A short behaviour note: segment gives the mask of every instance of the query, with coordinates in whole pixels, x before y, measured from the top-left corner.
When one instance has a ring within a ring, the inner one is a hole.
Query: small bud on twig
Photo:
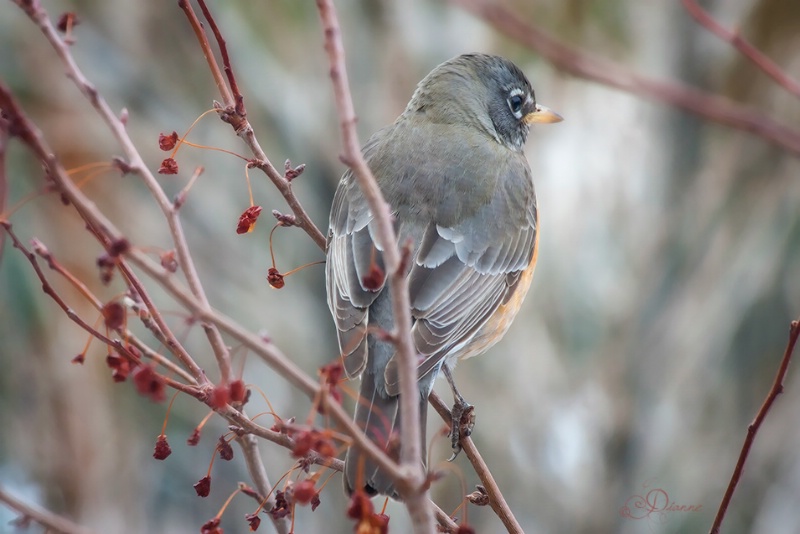
[[[128,162],[118,156],[114,156],[112,159],[112,167],[116,168],[120,170],[122,177],[132,172],[132,168]]]
[[[290,182],[302,174],[305,169],[306,165],[305,164],[301,164],[296,167],[292,167],[291,160],[287,159],[284,166],[285,168],[285,175],[286,180]]]
[[[294,226],[296,223],[296,217],[292,214],[284,214],[276,210],[272,210],[272,214],[276,219],[281,226],[288,227]]]

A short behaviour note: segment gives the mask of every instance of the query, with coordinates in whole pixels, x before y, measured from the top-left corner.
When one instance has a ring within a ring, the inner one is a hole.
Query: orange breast
[[[537,230],[532,258],[530,263],[519,279],[513,294],[509,301],[501,305],[478,331],[469,343],[459,355],[459,359],[466,359],[480,354],[487,350],[503,337],[520,309],[531,284],[537,260],[539,235]]]

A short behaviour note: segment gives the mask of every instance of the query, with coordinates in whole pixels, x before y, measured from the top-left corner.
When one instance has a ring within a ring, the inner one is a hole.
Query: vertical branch
[[[259,501],[263,501],[264,496],[269,495],[266,502],[265,509],[270,510],[274,508],[276,504],[276,499],[258,448],[258,441],[253,434],[247,434],[236,437],[236,441],[240,445],[250,476],[254,483],[259,494]],[[271,514],[269,514],[276,531],[280,534],[289,534],[289,525],[286,517],[282,518],[275,517]]]
[[[233,106],[234,101],[231,92],[227,86],[214,56],[207,38],[200,22],[191,6],[187,0],[178,0],[178,7],[183,10],[190,22],[196,37],[201,44],[201,48],[203,52],[211,72],[224,103],[227,106]]]
[[[198,0],[202,12],[209,24],[211,28],[219,47],[224,69],[231,90],[233,101],[232,105],[235,107],[235,112],[243,118],[246,114],[243,102],[243,97],[238,87],[231,65],[227,49],[227,44],[220,31],[204,0]]]
[[[401,465],[413,474],[413,485],[403,495],[409,505],[416,528],[422,531],[430,531],[433,525],[433,517],[424,492],[420,488],[424,477],[421,467],[420,417],[418,405],[417,366],[416,355],[411,337],[411,324],[408,286],[394,229],[389,205],[383,197],[377,183],[362,154],[355,127],[356,119],[346,71],[344,50],[337,15],[332,0],[316,0],[325,35],[325,46],[328,56],[343,144],[342,160],[352,171],[368,203],[377,227],[377,240],[382,250],[387,268],[392,296],[394,324],[393,340],[397,349],[400,390],[400,417],[404,435],[401,444]]]
[[[752,422],[748,427],[746,436],[735,468],[710,531],[710,534],[719,534],[722,522],[726,514],[729,505],[742,474],[744,466],[757,433],[777,397],[783,390],[783,382],[797,341],[800,336],[800,319],[791,322],[789,337],[785,351],[771,388],[760,409]]]
[[[2,220],[2,215],[5,211],[6,201],[8,186],[6,166],[6,155],[9,137],[10,127],[10,122],[0,114],[0,220]],[[0,261],[1,261],[4,248],[4,244],[5,234],[0,234]]]

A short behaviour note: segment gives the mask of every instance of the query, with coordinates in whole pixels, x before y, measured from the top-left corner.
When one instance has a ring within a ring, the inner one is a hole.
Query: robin
[[[450,384],[456,401],[451,434],[455,454],[459,449],[461,415],[473,409],[457,391],[451,373],[458,360],[478,355],[499,341],[510,326],[530,286],[537,257],[538,231],[537,206],[530,168],[522,149],[531,124],[561,122],[561,116],[536,102],[533,89],[521,69],[502,57],[467,53],[439,65],[420,82],[403,114],[391,125],[371,136],[362,152],[392,211],[399,242],[412,244],[408,275],[412,322],[412,337],[418,356],[419,407],[424,438],[428,396],[441,370]],[[379,273],[384,272],[382,254],[374,240],[374,223],[368,205],[349,170],[339,182],[331,210],[326,269],[328,303],[336,325],[345,372],[350,379],[361,375],[360,397],[355,412],[355,422],[373,441],[389,449],[399,436],[398,381],[394,346],[379,334],[393,329],[391,295]],[[348,493],[362,487],[369,495],[382,494],[399,498],[392,481],[354,446],[346,453],[344,479]]]

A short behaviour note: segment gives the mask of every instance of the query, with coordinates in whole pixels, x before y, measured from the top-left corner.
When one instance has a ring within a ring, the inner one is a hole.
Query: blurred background
[[[458,367],[455,378],[478,412],[474,439],[526,533],[659,533],[708,531],[729,479],[748,425],[768,391],[785,346],[789,322],[800,314],[800,163],[796,157],[752,135],[714,124],[676,109],[566,75],[456,5],[437,1],[338,1],[361,141],[400,114],[419,80],[437,64],[459,53],[478,51],[505,54],[529,75],[540,101],[564,115],[563,124],[534,128],[526,148],[537,187],[542,227],[538,268],[529,297],[507,337],[487,354]],[[114,385],[104,362],[106,349],[93,342],[83,367],[69,363],[88,339],[43,293],[28,262],[6,242],[0,272],[0,487],[101,532],[197,532],[247,474],[238,449],[233,463],[214,462],[211,496],[200,500],[191,486],[204,475],[224,425],[217,419],[208,425],[198,448],[184,442],[206,412],[196,401],[178,396],[166,431],[174,452],[166,462],[153,461],[152,450],[167,408],[137,395],[129,382]],[[264,175],[250,171],[256,202],[266,210],[254,233],[235,235],[236,219],[249,203],[242,161],[222,153],[183,147],[177,156],[181,174],[159,177],[171,196],[184,186],[195,166],[206,167],[180,213],[212,305],[254,331],[263,331],[309,374],[338,356],[325,298],[323,266],[313,266],[287,278],[286,288],[274,291],[266,282],[271,209],[289,210]],[[210,2],[227,42],[251,122],[273,165],[306,163],[306,172],[293,183],[296,193],[324,232],[332,194],[344,167],[338,160],[340,141],[320,26],[314,1]],[[45,1],[51,18],[72,10],[80,17],[72,50],[80,66],[116,111],[127,107],[129,131],[153,171],[165,156],[156,146],[159,132],[183,131],[219,97],[190,28],[174,1]],[[574,45],[647,76],[697,86],[800,129],[799,102],[697,23],[673,0],[502,0],[518,17]],[[70,82],[45,39],[17,7],[7,1],[0,10],[0,76],[14,91],[68,169],[121,154],[103,124]],[[726,534],[800,532],[800,424],[800,378],[796,364],[758,437],[723,527]],[[58,259],[108,301],[124,289],[118,279],[103,288],[94,262],[102,252],[72,211],[51,194],[27,204],[10,218],[22,239],[40,238]],[[800,77],[800,3],[790,0],[730,0],[705,4],[725,27],[735,28],[795,77]],[[162,216],[138,178],[108,171],[85,184],[86,191],[138,247],[171,247]],[[310,402],[258,360],[234,348],[236,368],[266,395],[280,416],[306,418]],[[349,532],[338,474],[322,493],[319,510],[297,509],[295,532]],[[8,152],[8,207],[42,185],[41,168],[18,142]],[[215,382],[219,376],[202,332],[148,281],[175,330]],[[299,229],[279,229],[273,236],[277,266],[282,272],[325,256]],[[228,126],[209,115],[192,132],[190,140],[247,154]],[[623,518],[619,510],[656,489],[668,502],[700,509]],[[222,518],[226,532],[246,532],[244,515],[256,509],[252,499],[239,496]],[[273,483],[293,464],[285,449],[263,442],[261,452]],[[434,498],[446,512],[456,509],[463,493],[456,473],[434,487]],[[479,533],[503,531],[491,510],[469,507],[469,520]],[[50,271],[51,282],[90,324],[96,313]],[[405,532],[409,523],[402,507],[390,503],[391,532]],[[478,480],[464,456],[454,462],[470,492]],[[0,532],[12,532],[14,513],[0,505]],[[435,464],[449,457],[447,441],[439,438],[432,451]],[[249,413],[267,409],[255,390]],[[429,438],[442,425],[431,416]],[[449,403],[448,387],[436,386]]]

